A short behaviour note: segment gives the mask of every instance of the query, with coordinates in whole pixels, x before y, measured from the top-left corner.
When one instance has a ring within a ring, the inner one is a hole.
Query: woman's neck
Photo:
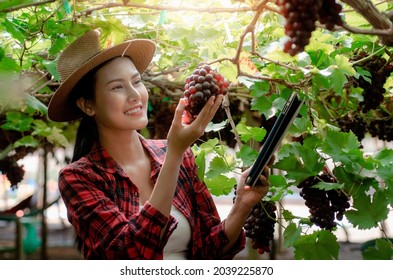
[[[100,135],[100,140],[101,144],[105,149],[114,159],[117,162],[121,165],[128,165],[133,162],[145,156],[145,152],[142,144],[139,138],[139,135],[137,131],[130,131],[129,133],[125,133],[122,135],[114,134]]]

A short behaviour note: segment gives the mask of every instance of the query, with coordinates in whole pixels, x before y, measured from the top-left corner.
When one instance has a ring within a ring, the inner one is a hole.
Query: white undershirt
[[[174,206],[172,204],[171,214],[178,222],[176,229],[172,233],[167,242],[164,248],[164,254],[163,258],[166,260],[186,260],[187,256],[188,246],[191,239],[191,228],[189,223],[185,216]]]

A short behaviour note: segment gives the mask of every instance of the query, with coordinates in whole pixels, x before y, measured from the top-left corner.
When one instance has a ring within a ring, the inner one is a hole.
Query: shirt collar
[[[99,168],[105,172],[112,173],[118,172],[126,176],[123,170],[120,166],[112,157],[100,143],[93,144],[93,146],[88,156],[93,163]],[[158,172],[162,165],[164,161],[166,152],[166,140],[152,140],[144,138],[143,136],[139,134],[139,138],[143,146],[147,151],[149,155],[152,167],[152,172],[157,171]]]

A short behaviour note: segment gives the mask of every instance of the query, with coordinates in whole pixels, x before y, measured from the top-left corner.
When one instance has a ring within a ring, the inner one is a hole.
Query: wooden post
[[[47,224],[46,217],[45,213],[47,205],[47,180],[48,158],[48,147],[44,144],[43,157],[43,204],[42,206],[44,210],[43,211],[41,217],[42,218],[41,223],[41,237],[42,241],[41,248],[41,259],[44,260],[48,259],[47,248]]]

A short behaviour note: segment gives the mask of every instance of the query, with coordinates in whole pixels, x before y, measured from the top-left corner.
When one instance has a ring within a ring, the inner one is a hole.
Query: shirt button
[[[135,192],[134,195],[136,197],[140,196],[139,195],[138,192]]]

